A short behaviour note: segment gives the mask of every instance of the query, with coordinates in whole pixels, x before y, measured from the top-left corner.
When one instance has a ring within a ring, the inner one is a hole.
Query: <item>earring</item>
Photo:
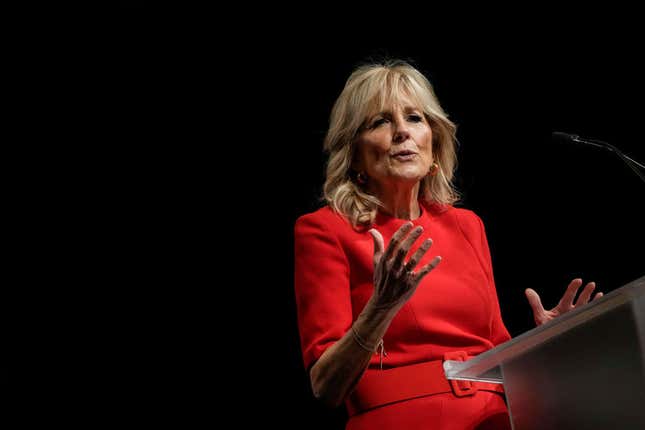
[[[429,174],[432,176],[434,176],[438,173],[440,168],[438,164],[433,162],[429,170]]]
[[[365,173],[361,172],[359,172],[356,177],[358,182],[361,184],[365,184],[367,183],[367,179]]]

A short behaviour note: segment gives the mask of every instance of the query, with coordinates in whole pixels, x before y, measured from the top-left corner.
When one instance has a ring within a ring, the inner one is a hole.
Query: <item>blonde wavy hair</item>
[[[324,142],[324,148],[328,155],[326,178],[323,189],[324,198],[335,211],[347,217],[355,228],[371,226],[374,222],[378,208],[383,205],[375,196],[370,194],[357,180],[356,173],[352,168],[356,149],[356,141],[361,128],[367,119],[398,102],[403,96],[411,99],[423,112],[433,132],[432,152],[434,160],[440,167],[439,172],[434,176],[428,175],[422,179],[419,189],[419,199],[427,204],[451,205],[458,200],[458,194],[452,181],[456,165],[456,126],[449,119],[441,107],[431,84],[424,75],[408,63],[398,60],[360,66],[349,77],[343,90],[333,106],[330,117],[330,124]]]

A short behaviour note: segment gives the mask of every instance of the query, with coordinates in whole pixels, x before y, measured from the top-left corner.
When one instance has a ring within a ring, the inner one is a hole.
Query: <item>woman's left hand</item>
[[[595,286],[594,281],[587,284],[574,304],[575,297],[578,290],[583,283],[582,279],[577,278],[572,281],[567,288],[562,298],[556,307],[550,310],[545,310],[542,304],[539,296],[535,290],[529,288],[525,290],[525,293],[533,312],[534,319],[537,326],[541,325],[565,313],[589,302]],[[593,300],[603,296],[603,293],[599,292],[594,296]]]

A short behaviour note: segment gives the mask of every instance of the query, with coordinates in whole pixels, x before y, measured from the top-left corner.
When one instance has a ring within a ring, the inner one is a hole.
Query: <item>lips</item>
[[[397,162],[403,163],[408,162],[413,162],[418,159],[417,158],[417,153],[413,151],[403,150],[397,152],[390,157]]]
[[[391,155],[392,157],[403,156],[413,155],[417,154],[416,152],[409,150],[401,150]]]

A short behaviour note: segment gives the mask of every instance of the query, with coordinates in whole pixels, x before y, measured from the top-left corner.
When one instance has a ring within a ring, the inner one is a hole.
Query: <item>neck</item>
[[[418,201],[419,184],[418,182],[411,186],[399,183],[385,189],[381,189],[375,193],[384,206],[382,210],[389,215],[398,219],[413,220],[418,218],[421,214],[421,208]]]

